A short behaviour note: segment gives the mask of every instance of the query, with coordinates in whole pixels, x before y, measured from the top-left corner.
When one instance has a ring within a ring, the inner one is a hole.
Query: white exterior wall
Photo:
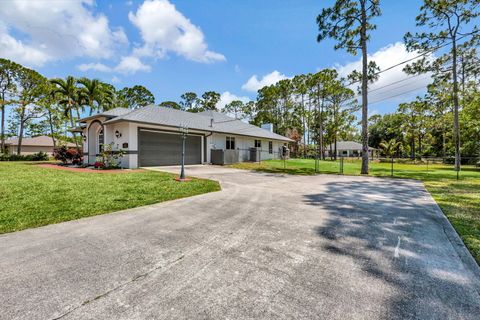
[[[173,131],[179,131],[176,128],[129,122],[120,122],[108,125],[104,125],[104,140],[105,144],[113,143],[112,150],[124,150],[125,154],[121,161],[121,166],[125,168],[138,168],[138,132],[139,128],[146,129]],[[249,161],[249,149],[254,146],[255,137],[250,137],[206,132],[195,130],[189,130],[189,134],[195,134],[202,135],[202,163],[211,163],[211,149],[226,149],[226,136],[235,137],[235,148],[240,150],[239,161]],[[261,160],[279,158],[278,152],[285,142],[265,139],[261,139]],[[91,155],[88,149],[88,137],[87,130],[84,131],[87,135],[87,139],[84,143],[84,152]],[[273,141],[273,153],[269,154],[269,141]],[[203,136],[207,136],[206,157],[204,151],[205,149]],[[121,137],[117,138],[114,133],[118,130],[121,134]],[[128,147],[123,147],[124,142],[128,144]],[[87,129],[91,122],[90,120],[87,125]],[[83,161],[88,161],[86,156]],[[95,154],[95,149],[91,151]],[[102,121],[105,119],[98,119]]]
[[[226,134],[214,133],[213,135],[207,138],[207,162],[211,163],[210,152],[211,149],[226,149],[226,137],[235,137],[235,148],[240,150],[239,159],[240,162],[249,161],[250,157],[249,153],[249,149],[255,146],[255,140],[261,140],[261,160],[266,160],[270,159],[279,158],[279,153],[280,149],[285,143],[281,141],[271,140],[267,139]],[[272,141],[273,145],[272,154],[269,153],[269,141]]]

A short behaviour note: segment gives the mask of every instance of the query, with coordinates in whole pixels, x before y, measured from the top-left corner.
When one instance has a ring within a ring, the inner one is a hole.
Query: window
[[[98,151],[99,149],[98,153],[101,153],[103,151],[104,139],[104,134],[103,129],[101,129],[98,134]]]
[[[234,150],[235,148],[235,137],[228,137],[227,135],[226,140],[226,149],[229,150]]]
[[[255,140],[254,145],[254,147],[259,148],[261,148],[261,140]]]
[[[273,154],[273,142],[271,141],[269,141],[269,154]]]

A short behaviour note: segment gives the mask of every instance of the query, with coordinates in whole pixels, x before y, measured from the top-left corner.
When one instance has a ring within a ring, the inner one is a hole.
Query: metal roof
[[[120,107],[113,109],[86,117],[78,120],[78,122],[85,122],[85,121],[99,117],[113,118],[119,116],[129,113],[132,111],[131,109]]]
[[[289,142],[293,140],[233,118],[221,113],[213,111],[208,111],[197,113],[193,113],[154,105],[150,105],[145,107],[133,110],[128,113],[118,116],[106,121],[105,124],[113,123],[122,121],[137,122],[149,124],[160,125],[175,127],[185,126],[189,128],[204,131],[256,137]]]

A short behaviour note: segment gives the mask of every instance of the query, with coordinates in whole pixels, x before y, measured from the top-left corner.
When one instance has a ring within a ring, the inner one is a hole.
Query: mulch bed
[[[115,173],[113,174],[128,173],[143,172],[146,170],[138,169],[133,170],[131,169],[121,169],[103,170],[99,170],[87,168],[81,168],[67,167],[54,164],[38,164],[38,166],[46,168],[61,170],[68,171],[78,172],[97,173]]]

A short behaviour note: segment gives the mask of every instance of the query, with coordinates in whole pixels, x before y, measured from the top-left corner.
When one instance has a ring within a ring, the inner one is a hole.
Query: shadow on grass
[[[480,306],[476,289],[444,233],[441,217],[436,211],[436,206],[432,203],[424,201],[425,193],[418,184],[405,180],[386,180],[368,180],[351,182],[341,181],[327,183],[324,192],[304,195],[304,202],[308,205],[319,207],[328,214],[322,225],[316,227],[315,232],[322,240],[323,249],[339,257],[345,265],[337,265],[353,271],[358,269],[371,278],[372,285],[393,289],[394,294],[385,297],[388,308],[384,318],[397,319],[475,319],[480,312]],[[364,294],[368,294],[370,287],[366,285]]]

